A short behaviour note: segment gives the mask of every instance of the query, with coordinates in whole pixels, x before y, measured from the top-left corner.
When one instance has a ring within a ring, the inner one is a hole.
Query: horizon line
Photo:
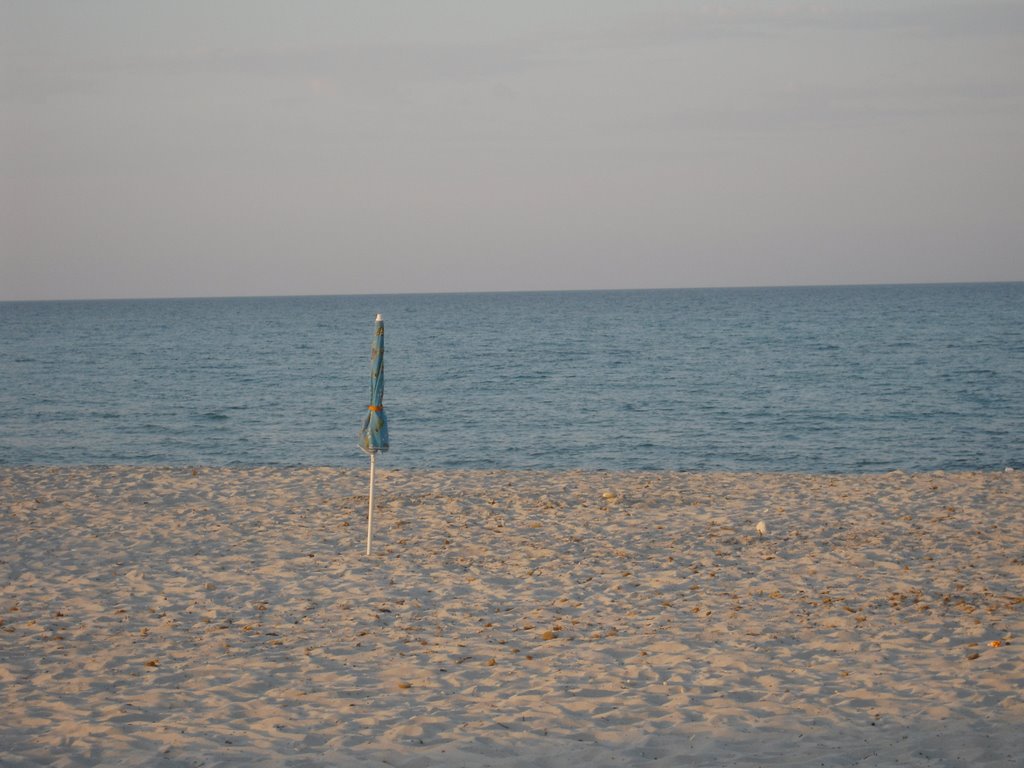
[[[582,293],[611,293],[723,290],[756,290],[806,288],[836,288],[926,286],[983,285],[1010,285],[1024,283],[1024,280],[951,280],[947,281],[919,281],[827,283],[804,283],[749,285],[722,285],[655,287],[607,288],[555,288],[439,291],[434,290],[383,292],[253,294],[225,294],[161,296],[110,296],[88,297],[0,299],[0,303],[85,302],[94,301],[175,301],[198,300],[302,298],[351,298],[389,296],[441,296],[507,294]]]

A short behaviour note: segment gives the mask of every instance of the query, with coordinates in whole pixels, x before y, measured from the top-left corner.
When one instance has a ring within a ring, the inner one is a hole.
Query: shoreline
[[[1020,472],[951,472],[818,475],[714,472],[377,469],[373,555],[365,557],[366,468],[197,468],[0,466],[0,742],[11,765],[410,765],[758,765],[809,764],[1006,765],[1020,753],[1024,706],[1024,480]]]

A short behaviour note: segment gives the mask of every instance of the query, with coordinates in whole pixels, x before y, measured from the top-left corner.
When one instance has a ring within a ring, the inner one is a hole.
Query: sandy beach
[[[325,468],[283,469],[4,467],[0,472],[0,760],[3,766],[648,766],[1009,766],[1021,764],[1024,732],[1024,472],[841,475],[379,470],[374,552],[364,557],[367,471]]]

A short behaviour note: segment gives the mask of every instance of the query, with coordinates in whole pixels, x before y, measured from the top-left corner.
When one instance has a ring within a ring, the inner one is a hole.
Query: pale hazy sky
[[[295,2],[0,1],[0,299],[82,298],[1011,280],[1024,280],[1024,3],[1019,0],[627,1],[584,0]]]

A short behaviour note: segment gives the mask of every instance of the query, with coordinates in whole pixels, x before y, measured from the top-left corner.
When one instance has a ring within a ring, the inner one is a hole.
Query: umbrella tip
[[[376,317],[375,322],[381,322],[382,320],[382,315],[379,313],[377,313]]]

